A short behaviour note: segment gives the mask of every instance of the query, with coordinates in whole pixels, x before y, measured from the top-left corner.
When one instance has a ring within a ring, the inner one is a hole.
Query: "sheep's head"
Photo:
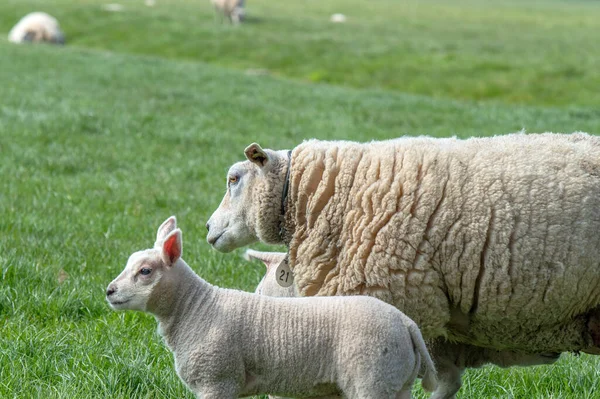
[[[125,267],[121,274],[109,284],[106,293],[107,301],[114,310],[131,310],[148,311],[153,293],[158,286],[169,284],[169,274],[170,270],[180,258],[182,253],[182,237],[181,230],[177,229],[175,217],[170,217],[159,227],[154,248],[144,250],[133,253],[129,258]]]
[[[217,210],[213,213],[206,225],[208,230],[207,241],[216,249],[222,252],[229,252],[237,248],[250,244],[259,240],[271,243],[280,243],[279,228],[282,194],[288,162],[287,151],[264,150],[255,143],[246,148],[245,153],[248,160],[234,164],[229,170],[227,176],[227,191]]]

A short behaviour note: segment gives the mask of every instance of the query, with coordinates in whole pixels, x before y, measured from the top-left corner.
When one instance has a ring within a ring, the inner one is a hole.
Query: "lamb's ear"
[[[169,233],[171,233],[176,227],[176,218],[175,216],[171,216],[161,224],[159,228],[158,228],[155,246],[160,246]]]
[[[260,145],[256,143],[253,143],[247,147],[244,152],[248,160],[254,163],[260,167],[264,167],[270,160],[268,154],[262,149]]]
[[[180,258],[182,254],[182,233],[180,229],[174,229],[164,240],[162,247],[162,257],[167,266],[171,266],[177,262]]]
[[[284,259],[287,253],[283,252],[266,252],[256,251],[251,249],[247,249],[244,255],[247,260],[252,260],[256,259],[262,261],[266,266],[268,271],[273,267],[277,267]]]

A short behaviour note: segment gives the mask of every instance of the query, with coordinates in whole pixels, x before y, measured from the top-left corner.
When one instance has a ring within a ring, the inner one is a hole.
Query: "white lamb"
[[[55,18],[44,12],[33,12],[23,17],[11,30],[8,36],[8,40],[13,43],[36,42],[45,42],[57,44],[64,44],[65,40],[65,36],[61,30],[58,22]]]
[[[245,15],[244,6],[245,0],[210,0],[215,9],[216,14],[219,15],[226,17],[230,22],[234,24],[238,24],[243,21]]]
[[[452,398],[461,385],[461,376],[464,368],[479,368],[489,363],[504,368],[515,366],[526,366],[550,364],[559,359],[560,353],[546,353],[540,354],[519,352],[506,350],[503,351],[437,340],[431,340],[427,344],[430,353],[439,355],[434,358],[437,363],[436,368],[440,370],[438,389],[432,398],[437,399]],[[283,287],[276,280],[281,277],[276,273],[277,267],[284,259],[288,253],[282,252],[265,252],[248,249],[244,255],[247,260],[260,260],[265,264],[267,271],[258,285],[255,292],[259,294],[277,297],[300,297],[296,286]]]
[[[416,324],[395,308],[371,297],[275,298],[212,286],[195,274],[182,259],[182,233],[176,226],[176,219],[172,216],[159,227],[154,247],[131,255],[124,270],[108,287],[106,295],[111,307],[116,310],[137,310],[152,313],[159,323],[159,331],[174,354],[177,373],[193,392],[204,399],[231,398],[268,393],[283,396],[314,398],[341,394],[347,398],[411,398],[410,390],[422,361],[425,371],[423,385],[426,389],[436,388],[435,370]]]

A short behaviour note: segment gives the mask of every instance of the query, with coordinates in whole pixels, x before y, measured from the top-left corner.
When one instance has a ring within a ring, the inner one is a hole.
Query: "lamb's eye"
[[[228,180],[229,184],[233,184],[237,183],[239,179],[238,176],[232,175],[233,176],[229,176]]]
[[[143,275],[148,275],[150,274],[152,270],[149,268],[144,268],[140,269],[140,274]]]

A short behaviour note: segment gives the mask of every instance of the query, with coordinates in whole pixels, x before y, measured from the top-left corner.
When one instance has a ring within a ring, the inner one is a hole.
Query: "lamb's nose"
[[[208,222],[207,221],[206,226],[207,231],[210,231],[210,223]]]
[[[106,292],[106,295],[107,297],[111,295],[116,292],[116,288],[113,286],[109,286]]]

